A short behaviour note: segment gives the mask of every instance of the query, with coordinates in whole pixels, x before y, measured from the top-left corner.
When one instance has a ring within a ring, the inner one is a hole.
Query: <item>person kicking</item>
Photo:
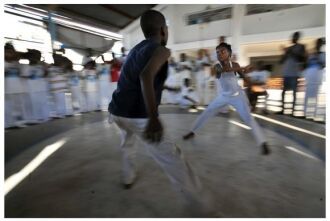
[[[225,43],[221,43],[216,47],[217,57],[219,62],[214,67],[219,83],[222,89],[217,96],[208,106],[196,120],[190,132],[182,137],[186,140],[194,137],[196,131],[204,125],[209,118],[217,114],[221,108],[228,104],[234,107],[242,119],[247,125],[251,127],[253,134],[258,145],[261,148],[262,154],[266,155],[270,153],[270,150],[267,143],[265,138],[259,126],[251,114],[249,105],[248,100],[245,93],[238,83],[238,80],[235,74],[236,72],[244,78],[244,74],[251,70],[251,65],[244,68],[241,68],[238,63],[230,61],[231,56],[232,52],[231,45]]]

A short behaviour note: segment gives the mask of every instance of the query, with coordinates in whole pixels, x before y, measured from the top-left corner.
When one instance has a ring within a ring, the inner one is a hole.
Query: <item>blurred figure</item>
[[[325,44],[325,40],[322,38],[316,39],[315,52],[309,56],[307,64],[307,68],[305,69],[304,74],[306,84],[305,99],[304,111],[306,119],[307,118],[311,118],[315,117],[317,109],[317,99],[320,86],[322,84],[323,76],[323,70],[325,67],[325,53],[321,51],[322,46]]]
[[[111,70],[110,82],[111,80],[110,87],[110,95],[111,93],[110,101],[110,103],[112,99],[112,95],[115,90],[116,90],[121,68],[121,62],[116,58],[114,53],[112,53],[112,55],[113,59],[110,62],[111,67],[110,72]]]
[[[20,66],[18,62],[19,58],[19,53],[17,52],[12,44],[6,43],[4,50],[5,64],[4,62],[5,74],[5,84],[4,82],[5,90],[5,128],[14,127],[24,127],[25,119],[26,121],[26,116],[24,104],[24,100],[25,96],[24,97],[23,83],[20,77],[21,73],[20,70]]]
[[[187,78],[185,79],[184,80],[184,85],[182,89],[181,90],[181,96],[179,100],[179,102],[180,108],[185,109],[192,108],[196,108],[196,106],[198,103],[198,99],[196,95],[196,94],[191,86],[191,79]]]
[[[202,49],[201,48],[198,52],[198,53],[196,61],[196,86],[197,92],[199,99],[201,105],[205,105],[206,90],[208,75],[205,68],[206,67],[211,65],[211,62],[209,58],[205,55],[205,51]]]
[[[250,72],[251,67],[249,66],[241,68],[238,63],[232,62],[230,58],[232,53],[231,46],[225,43],[221,43],[216,49],[217,50],[219,63],[214,67],[216,71],[217,76],[221,84],[222,89],[220,93],[210,104],[198,117],[195,122],[190,132],[183,136],[183,139],[189,139],[194,137],[197,130],[205,124],[208,119],[218,113],[220,108],[227,104],[232,105],[240,116],[243,121],[250,127],[254,136],[258,146],[261,148],[262,154],[266,155],[270,153],[266,140],[259,126],[251,114],[250,109],[246,95],[242,88],[238,85],[238,80],[235,74],[236,73],[240,74],[244,79],[244,74]]]
[[[265,70],[265,66],[263,61],[258,61],[255,70],[247,74],[248,80],[248,97],[250,102],[251,108],[252,113],[256,110],[256,106],[258,98],[258,96],[266,96],[265,107],[264,111],[266,114],[267,110],[267,99],[268,95],[267,90],[267,82],[270,76],[270,75],[269,71]]]
[[[25,58],[29,60],[29,65],[26,65],[24,69],[25,73],[24,76],[27,76],[27,83],[29,98],[31,100],[32,110],[32,119],[29,119],[34,123],[42,123],[48,121],[50,118],[50,112],[48,88],[49,88],[48,82],[46,78],[46,69],[45,65],[41,61],[41,52],[37,50],[29,49],[25,56]]]
[[[49,79],[50,85],[50,89],[54,99],[54,110],[55,112],[53,117],[58,118],[64,118],[67,114],[65,93],[69,92],[68,91],[68,83],[65,71],[67,65],[65,59],[66,61],[65,57],[61,56],[62,55],[53,54],[54,62],[54,64],[49,67],[48,71],[50,80]]]
[[[205,105],[209,105],[212,100],[216,97],[217,93],[217,80],[215,75],[212,75],[212,70],[210,67],[206,66],[205,65],[204,70],[205,72],[207,77],[206,78],[206,86],[205,90],[204,103]],[[221,109],[223,109],[222,107]]]
[[[110,95],[109,91],[110,89],[109,74],[111,70],[111,65],[106,63],[102,63],[104,64],[98,64],[97,69],[98,80],[99,84],[98,89],[99,87],[99,96],[98,94],[99,99],[100,109],[103,110],[107,110],[109,102],[110,102]],[[104,60],[104,58],[101,59]]]
[[[181,78],[181,85],[182,87],[184,83],[184,79],[188,78],[190,79],[192,78],[191,74],[192,66],[190,61],[186,59],[188,58],[187,57],[185,53],[181,53],[180,56],[180,61],[178,63],[178,70],[180,74]]]
[[[298,81],[299,76],[301,72],[306,61],[306,53],[305,46],[302,44],[298,43],[300,36],[300,32],[295,32],[292,37],[292,41],[293,45],[285,49],[284,48],[285,52],[280,61],[281,64],[283,64],[283,70],[282,68],[284,80],[282,95],[282,110],[279,114],[284,114],[285,106],[285,95],[286,91],[293,91],[292,116],[293,114],[296,100],[296,96]]]
[[[158,115],[158,106],[160,102],[162,90],[167,76],[168,60],[170,56],[170,50],[165,47],[168,37],[168,31],[164,17],[160,12],[152,10],[147,10],[141,17],[140,23],[143,32],[146,39],[142,41],[131,50],[123,67],[119,81],[117,90],[113,93],[113,98],[109,106],[109,110],[110,114],[109,121],[114,121],[120,130],[122,139],[121,148],[123,155],[123,181],[124,187],[129,188],[134,184],[137,175],[135,158],[136,154],[136,148],[134,141],[136,137],[143,143],[153,158],[162,168],[178,191],[184,194],[188,202],[193,203],[195,210],[202,210],[206,212],[210,202],[201,185],[199,180],[184,157],[180,148],[166,137],[163,136],[164,131]]]
[[[120,58],[118,59],[120,62],[122,66],[126,60],[127,56],[126,54],[126,50],[125,47],[122,47],[121,49],[121,53],[122,53]]]
[[[178,81],[179,76],[176,71],[177,65],[173,57],[172,56],[169,60],[168,71],[168,76],[164,84],[164,87],[167,88],[177,88],[178,90],[165,90],[163,91],[163,95],[162,97],[164,102],[162,103],[173,104],[177,104],[179,99],[180,93],[178,93],[179,90],[181,86],[180,83],[180,81]]]
[[[87,106],[86,108],[88,112],[93,111],[99,110],[99,104],[98,99],[99,101],[98,92],[98,82],[96,70],[96,65],[95,61],[90,58],[86,58],[84,62],[83,76],[85,77],[85,88],[84,86],[86,101]]]
[[[81,79],[80,72],[73,70],[72,63],[71,61],[68,66],[68,71],[69,85],[71,93],[72,105],[74,114],[75,113],[79,113],[87,111],[85,110],[86,102],[84,96],[82,92],[82,80],[84,79]]]

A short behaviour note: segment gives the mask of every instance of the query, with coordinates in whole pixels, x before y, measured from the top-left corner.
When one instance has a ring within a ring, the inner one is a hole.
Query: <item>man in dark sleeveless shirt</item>
[[[140,24],[143,32],[146,39],[139,43],[130,51],[122,68],[117,88],[114,92],[109,107],[110,116],[109,122],[114,121],[121,131],[121,146],[123,167],[122,180],[125,188],[130,188],[134,182],[136,177],[134,137],[136,137],[142,141],[154,159],[162,168],[178,191],[182,192],[186,198],[204,212],[210,210],[209,199],[202,188],[199,180],[192,170],[189,164],[184,158],[182,152],[179,147],[166,138],[164,134],[163,128],[158,116],[158,106],[161,100],[161,95],[167,75],[168,64],[167,61],[170,55],[170,50],[165,47],[168,37],[168,30],[166,24],[165,18],[159,11],[149,10],[141,16]]]

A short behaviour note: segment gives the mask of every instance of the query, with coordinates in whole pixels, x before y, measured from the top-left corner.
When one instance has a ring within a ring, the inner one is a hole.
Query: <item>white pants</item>
[[[224,105],[226,106],[221,107],[219,111],[221,113],[228,113],[230,110],[229,105]],[[216,80],[217,94],[220,94],[222,89],[221,90],[221,85],[219,80],[218,79]]]
[[[98,92],[96,91],[92,91],[90,92],[86,92],[86,97],[87,111],[94,111],[98,109]]]
[[[239,114],[241,118],[247,125],[251,127],[254,136],[258,145],[260,145],[266,141],[264,136],[259,126],[253,117],[250,112],[250,108],[248,102],[245,92],[241,90],[237,96],[226,96],[219,94],[198,117],[195,122],[191,131],[194,132],[198,129],[203,126],[208,119],[218,113],[220,109],[226,105],[230,105],[234,107]]]
[[[146,126],[148,119],[144,118],[137,119],[120,117],[112,115],[109,115],[119,128],[121,132],[121,144],[123,177],[124,183],[129,184],[134,180],[136,173],[136,167],[135,160],[136,156],[135,137],[142,141],[145,147],[153,158],[161,167],[169,178],[172,183],[177,190],[183,193],[186,199],[201,201],[205,200],[201,185],[198,177],[194,173],[188,162],[184,158],[182,151],[179,147],[168,139],[165,134],[163,140],[159,143],[150,143],[144,140],[142,136]]]
[[[206,105],[207,94],[208,80],[207,74],[205,73],[204,69],[199,71],[198,71],[196,75],[196,91],[198,95],[200,103],[199,101],[200,106],[201,105]]]
[[[24,123],[24,122],[26,115],[24,107],[24,97],[22,93],[12,94],[6,93],[5,96],[5,128],[15,126],[20,123]]]
[[[33,120],[40,121],[45,121],[49,120],[50,116],[50,109],[48,99],[48,93],[45,91],[41,91],[43,92],[30,92],[30,94],[32,105]]]
[[[27,92],[22,94],[23,101],[24,115],[24,120],[28,123],[36,123],[33,117],[33,109],[31,97],[29,93]]]
[[[65,117],[66,113],[66,104],[65,93],[63,92],[58,92],[54,93],[55,106],[56,116],[59,117]]]
[[[306,86],[305,94],[304,113],[306,117],[315,117],[317,110],[318,102],[318,94],[320,86],[320,84],[316,83],[315,84],[309,83]]]
[[[99,80],[99,105],[101,110],[106,110],[108,109],[109,99],[109,94],[110,86],[108,81],[106,80]]]
[[[82,107],[81,100],[82,95],[81,88],[78,86],[73,86],[71,87],[71,91],[72,105],[74,110],[77,110],[82,111]]]

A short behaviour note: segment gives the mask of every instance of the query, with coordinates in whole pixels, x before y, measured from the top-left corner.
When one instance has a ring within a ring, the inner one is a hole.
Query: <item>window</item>
[[[210,9],[192,14],[186,16],[186,24],[189,25],[190,25],[205,23],[220,20],[230,19],[232,16],[232,10],[231,6],[226,8]]]
[[[299,7],[305,5],[299,4],[301,5],[297,4],[248,4],[247,6],[246,15],[258,14],[263,13],[269,12],[282,10],[286,9]]]

